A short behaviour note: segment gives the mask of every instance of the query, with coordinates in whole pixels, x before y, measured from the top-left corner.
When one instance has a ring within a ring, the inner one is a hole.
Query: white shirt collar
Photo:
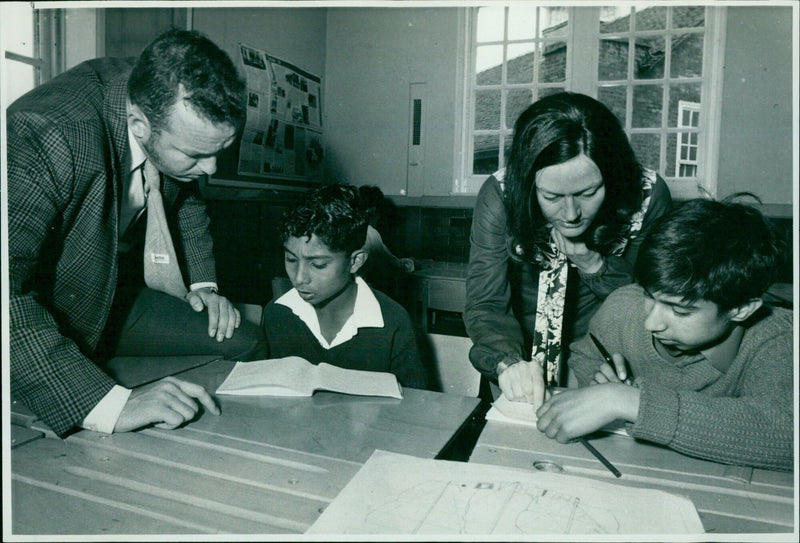
[[[383,328],[384,322],[379,302],[370,288],[362,278],[357,276],[355,279],[357,290],[353,313],[330,343],[323,337],[314,306],[301,298],[296,289],[292,289],[276,300],[276,304],[282,305],[291,309],[294,314],[303,321],[319,342],[322,347],[329,349],[348,341],[357,335],[359,328]]]

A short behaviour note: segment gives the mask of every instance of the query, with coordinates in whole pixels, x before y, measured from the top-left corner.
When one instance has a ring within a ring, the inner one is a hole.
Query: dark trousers
[[[166,294],[144,287],[137,293],[126,312],[123,306],[113,310],[107,328],[108,332],[105,347],[105,357],[144,357],[167,356],[212,355],[231,360],[249,361],[263,358],[265,351],[263,333],[258,326],[245,321],[235,330],[232,338],[219,342],[208,335],[208,311],[195,312],[187,302]]]
[[[186,301],[146,287],[142,277],[142,246],[135,246],[133,250],[120,256],[118,283],[113,304],[98,351],[98,358],[103,361],[116,357],[168,357],[206,355],[232,360],[247,361],[266,358],[266,345],[263,332],[260,327],[245,321],[235,330],[232,338],[219,342],[208,335],[208,311],[195,312]]]

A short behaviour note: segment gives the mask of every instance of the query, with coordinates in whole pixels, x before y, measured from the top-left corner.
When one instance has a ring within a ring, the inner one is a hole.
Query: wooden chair
[[[234,303],[234,305],[240,312],[243,320],[250,322],[258,326],[260,326],[263,306],[257,304],[241,303]],[[273,299],[276,299],[289,291],[292,287],[290,280],[285,277],[274,277],[271,282]]]
[[[421,350],[424,358],[428,358],[436,372],[442,392],[459,394],[472,397],[479,397],[481,374],[472,366],[468,356],[472,343],[469,337],[452,336],[437,334],[425,334],[426,343]]]
[[[467,263],[447,262],[421,261],[418,269],[409,275],[412,298],[409,311],[415,324],[421,327],[424,332],[432,332],[430,325],[435,325],[437,312],[445,312],[463,314],[466,298],[466,281]],[[450,332],[454,335],[462,335],[462,332]]]
[[[284,294],[293,288],[291,282],[287,277],[277,276],[273,278],[271,283],[272,287],[272,291],[273,299],[276,299]]]
[[[446,460],[467,462],[474,447],[485,425],[485,414],[491,406],[487,380],[471,365],[468,355],[473,342],[467,337],[428,333],[424,335],[425,344],[421,349],[422,355],[432,362],[442,392],[479,398],[481,400],[477,408],[436,458]]]
[[[256,325],[256,326],[260,326],[263,307],[257,304],[239,303],[234,303],[234,305],[240,312],[243,321],[246,321]]]

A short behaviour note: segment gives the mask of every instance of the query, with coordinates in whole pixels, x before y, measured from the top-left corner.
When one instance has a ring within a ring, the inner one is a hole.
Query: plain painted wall
[[[324,85],[326,50],[326,10],[319,8],[298,8],[294,9],[272,8],[195,8],[192,12],[192,27],[206,34],[235,59],[238,54],[238,42],[266,51],[271,55],[293,64],[313,74],[323,78]]]
[[[325,133],[328,160],[326,174],[327,178],[358,185],[367,184],[378,185],[386,195],[397,195],[408,188],[408,196],[447,195],[452,185],[454,153],[454,135],[458,18],[456,8],[374,8],[370,9],[330,8],[328,12],[326,80],[325,94],[327,105]],[[425,149],[423,186],[407,186],[407,174],[410,110],[410,83],[426,82],[426,91],[423,106],[426,110],[422,134]]]
[[[792,11],[790,7],[729,7],[727,11],[727,27],[717,196],[722,197],[738,191],[751,191],[760,196],[764,204],[786,204],[783,214],[791,216],[793,178],[792,165],[793,152],[792,99]]]

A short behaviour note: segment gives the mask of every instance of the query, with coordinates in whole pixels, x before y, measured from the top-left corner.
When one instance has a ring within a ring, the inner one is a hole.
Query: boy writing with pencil
[[[613,366],[606,362],[589,335],[571,345],[570,365],[583,388],[568,390],[551,397],[538,411],[538,429],[562,443],[594,431],[617,419],[626,420],[632,437],[659,443],[685,454],[719,462],[790,471],[793,466],[793,385],[792,312],[763,305],[761,297],[773,281],[782,250],[768,221],[755,209],[747,205],[692,199],[659,220],[650,231],[640,249],[634,271],[638,284],[620,288],[609,296],[590,323],[590,332],[612,354]]]
[[[409,315],[401,306],[379,291],[373,290],[356,274],[367,259],[364,247],[368,223],[359,202],[358,189],[343,185],[329,185],[313,190],[284,216],[282,234],[285,256],[285,269],[294,289],[266,305],[262,314],[262,327],[267,338],[268,358],[299,356],[314,364],[324,362],[347,369],[393,373],[402,386],[427,389],[427,377],[419,356],[415,335]]]

